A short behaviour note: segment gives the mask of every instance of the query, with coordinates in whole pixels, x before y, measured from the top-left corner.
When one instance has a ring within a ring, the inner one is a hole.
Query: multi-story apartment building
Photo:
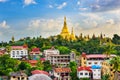
[[[26,46],[11,46],[11,48],[10,57],[13,58],[20,59],[25,56],[28,57],[28,47]]]
[[[107,57],[107,56],[103,54],[92,54],[86,55],[86,53],[82,53],[81,60],[81,66],[88,66],[97,65],[101,66],[103,61],[108,58]]]
[[[66,55],[61,55],[59,52],[59,50],[53,49],[47,49],[49,50],[44,50],[45,59],[51,61],[49,62],[53,65],[65,67],[69,65],[70,61],[75,61],[76,55],[75,57],[75,53],[71,52],[70,54]]]

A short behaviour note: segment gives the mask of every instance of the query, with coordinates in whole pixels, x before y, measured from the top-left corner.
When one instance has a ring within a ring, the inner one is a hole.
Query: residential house
[[[22,72],[14,72],[10,74],[10,80],[29,80],[26,78],[28,78],[26,74]]]
[[[46,60],[48,60],[50,55],[59,55],[60,54],[59,50],[54,48],[53,46],[51,49],[44,50],[43,55],[44,55]]]
[[[31,52],[30,53],[31,59],[36,60],[40,59],[40,57],[41,53],[39,48],[33,48]]]
[[[97,65],[93,65],[91,66],[92,74],[92,79],[95,80],[101,80],[101,66]]]
[[[20,59],[24,56],[28,57],[28,47],[26,46],[11,46],[10,57],[13,58]]]
[[[71,77],[70,76],[71,69],[69,68],[55,68],[53,71],[54,75],[56,79],[54,80],[70,80]]]

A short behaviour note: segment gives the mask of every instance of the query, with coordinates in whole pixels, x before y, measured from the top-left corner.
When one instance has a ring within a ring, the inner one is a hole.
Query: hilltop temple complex
[[[76,40],[75,33],[74,35],[73,27],[71,33],[69,32],[66,20],[66,17],[64,17],[64,22],[62,30],[60,34],[64,39],[71,40]]]

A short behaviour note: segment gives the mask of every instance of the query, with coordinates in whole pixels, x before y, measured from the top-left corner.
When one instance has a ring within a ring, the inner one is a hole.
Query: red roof
[[[26,48],[28,47],[20,46],[11,46],[12,49],[21,49]]]
[[[86,53],[83,52],[82,55],[82,57],[86,57]]]
[[[86,66],[82,67],[83,66],[79,67],[78,67],[77,71],[80,71],[85,70],[91,72],[92,72],[91,68],[89,67],[84,67]]]
[[[49,76],[50,74],[48,72],[40,70],[35,70],[30,72],[33,74],[44,74]]]
[[[60,73],[67,72],[67,73],[71,72],[71,69],[69,68],[56,68],[54,69],[56,73]]]
[[[33,48],[32,51],[35,52],[39,52],[41,50],[38,48]]]
[[[45,58],[40,58],[41,61],[45,61]]]
[[[28,60],[29,63],[37,63],[39,61],[35,60]]]
[[[91,55],[86,55],[87,58],[106,58],[106,55],[102,54],[89,54]]]
[[[106,58],[106,55],[102,54],[93,54],[85,55],[87,54],[83,52],[82,55],[82,57],[91,58]]]

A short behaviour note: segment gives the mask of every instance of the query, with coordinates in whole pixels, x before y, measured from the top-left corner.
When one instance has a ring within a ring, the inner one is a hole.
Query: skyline
[[[70,32],[73,26],[75,34],[78,35],[81,33],[82,33],[85,35],[91,35],[95,34],[97,35],[101,33],[105,34],[107,36],[112,37],[114,33],[120,35],[120,31],[119,33],[120,27],[120,17],[119,19],[120,13],[120,0],[13,0],[0,0],[0,41],[7,41],[11,40],[11,37],[14,36],[15,38],[15,40],[26,37],[36,37],[41,35],[43,37],[47,37],[51,35],[55,35],[60,34],[61,30],[63,26],[64,16],[68,17],[67,18],[67,24]]]

